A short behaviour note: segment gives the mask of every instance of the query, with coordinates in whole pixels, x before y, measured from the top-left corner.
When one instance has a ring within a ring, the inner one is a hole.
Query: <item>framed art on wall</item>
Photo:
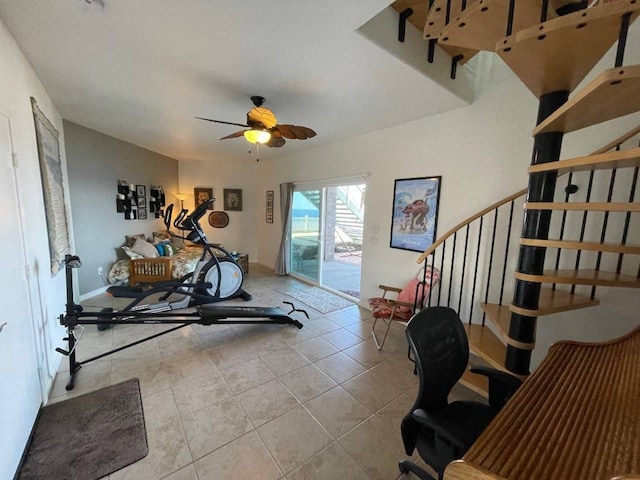
[[[202,204],[213,198],[213,188],[194,188],[194,195],[195,209]],[[210,205],[206,210],[213,210],[213,205]]]
[[[394,191],[390,247],[419,252],[423,252],[432,245],[436,237],[437,216],[441,183],[441,176],[437,176],[395,180]]]
[[[267,191],[266,194],[266,222],[269,223],[273,223],[273,217],[274,195],[274,191]]]
[[[142,197],[146,196],[146,186],[144,185],[137,185],[136,188],[136,193],[138,197]]]
[[[224,199],[224,210],[233,211],[242,211],[242,189],[223,189]]]

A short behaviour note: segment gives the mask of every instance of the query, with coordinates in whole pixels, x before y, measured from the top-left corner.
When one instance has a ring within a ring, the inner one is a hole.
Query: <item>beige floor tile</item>
[[[406,458],[403,447],[399,430],[395,431],[391,429],[380,420],[375,417],[371,417],[339,440],[340,444],[346,451],[363,469],[372,480],[384,480],[395,479],[399,477],[398,462]]]
[[[343,435],[370,416],[373,412],[357,400],[345,390],[342,387],[338,386],[305,403],[304,406],[323,427],[336,439]]]
[[[399,429],[402,420],[409,412],[414,404],[417,397],[418,390],[418,386],[415,386],[394,400],[379,411],[376,415],[376,417],[383,421],[386,425],[395,430]]]
[[[252,431],[224,446],[195,462],[195,466],[199,480],[233,480],[244,479],[277,480],[282,477],[282,473],[273,459],[257,433]]]
[[[174,384],[172,388],[177,407],[182,416],[192,413],[217,403],[233,396],[233,393],[219,372],[208,374]]]
[[[171,387],[168,374],[163,370],[161,366],[157,364],[147,365],[140,370],[134,371],[124,368],[120,368],[116,367],[114,359],[111,376],[113,384],[118,383],[133,378],[137,378],[140,384],[141,396],[144,397],[154,394]]]
[[[74,389],[70,391],[66,391],[66,386],[69,379],[69,371],[57,373],[51,390],[49,394],[49,403],[52,403],[74,397],[106,387],[111,385],[111,361],[108,359],[104,361],[92,362],[83,366],[75,375]]]
[[[196,354],[202,351],[203,348],[195,332],[190,327],[184,327],[182,328],[160,337],[156,339],[161,355],[169,355],[175,353],[176,351],[182,354]]]
[[[348,307],[348,309],[338,310],[340,311],[325,314],[325,318],[341,327],[345,327],[356,323],[361,320],[355,316],[350,312],[352,307]]]
[[[305,402],[329,390],[337,385],[336,382],[319,369],[313,365],[308,365],[280,377],[280,379],[301,403]]]
[[[221,369],[237,365],[256,358],[258,357],[258,352],[252,349],[245,339],[238,339],[231,343],[222,345],[210,350],[207,350],[207,353],[216,366]]]
[[[344,388],[359,401],[372,410],[376,411],[389,403],[402,394],[405,390],[399,388],[384,381],[375,376],[371,371],[368,371],[342,384]]]
[[[257,427],[266,423],[294,408],[299,406],[299,402],[278,379],[274,380],[246,391],[238,395],[237,398],[254,426]]]
[[[349,348],[362,342],[364,340],[343,328],[326,334],[321,337],[339,349],[342,350]]]
[[[190,326],[197,336],[203,349],[209,350],[222,345],[228,344],[237,339],[237,333],[228,325],[196,325],[198,324]]]
[[[303,407],[299,406],[274,420],[260,427],[257,431],[282,471],[287,474],[327,446],[332,442],[332,438],[322,427]]]
[[[371,330],[373,322],[373,318],[369,318],[371,319],[362,320],[353,324],[344,327],[345,329],[358,336],[364,340],[368,340],[372,338]]]
[[[186,466],[192,462],[186,439],[180,424],[179,415],[171,391],[166,390],[147,397],[143,399],[143,405],[149,450],[148,455],[139,461],[110,475],[110,480],[126,480],[159,479]]]
[[[166,477],[162,480],[199,480],[195,469],[193,464],[191,464]]]
[[[280,376],[306,365],[310,363],[306,358],[290,347],[289,350],[269,353],[261,355],[260,358],[270,370],[278,376]]]
[[[379,364],[393,356],[393,354],[388,352],[385,350],[378,350],[374,342],[373,338],[370,339],[358,344],[343,351],[358,362],[368,368],[371,368]]]
[[[283,340],[288,344],[294,346],[300,343],[313,338],[314,338],[320,335],[309,329],[304,327],[300,329],[293,327],[286,326],[288,327],[281,329],[278,333],[279,337]],[[304,326],[309,320],[304,319],[299,319]]]
[[[340,352],[316,362],[315,365],[337,382],[342,383],[366,371],[366,367],[357,362],[347,355],[341,352]]]
[[[336,330],[340,328],[340,326],[330,321],[325,318],[318,318],[312,320],[305,323],[305,327],[320,335]]]
[[[414,386],[420,382],[418,376],[413,374],[414,366],[413,362],[409,361],[405,353],[399,354],[375,366],[371,370],[372,373],[381,379],[396,386],[400,389],[406,390]]]
[[[360,320],[366,320],[372,318],[372,313],[369,309],[362,307],[358,305],[353,305],[342,310],[342,312],[352,315]]]
[[[292,472],[286,476],[287,480],[370,480],[366,474],[338,443],[333,443],[314,456]]]
[[[217,367],[205,353],[200,353],[192,356],[170,355],[172,356],[162,358],[162,367],[167,373],[172,384],[176,384],[200,376],[217,374],[219,371]]]
[[[320,337],[318,337],[299,343],[293,348],[306,357],[309,361],[314,362],[338,352],[339,350],[333,345]]]
[[[251,423],[235,398],[229,398],[210,406],[182,417],[182,422],[192,456],[196,460],[237,438],[253,429]]]
[[[247,361],[238,365],[229,366],[221,369],[220,371],[234,393],[238,394],[276,378],[275,374],[258,358]]]

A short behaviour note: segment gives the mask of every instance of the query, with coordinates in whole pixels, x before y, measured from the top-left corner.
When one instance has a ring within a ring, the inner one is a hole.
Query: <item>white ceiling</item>
[[[104,0],[103,11],[83,7],[84,0],[0,0],[0,15],[32,65],[64,119],[178,159],[247,158],[250,145],[243,138],[218,140],[240,128],[195,120],[195,115],[244,124],[247,111],[253,107],[250,95],[262,95],[280,122],[312,127],[319,135],[307,141],[289,140],[282,149],[261,149],[260,158],[271,158],[413,120],[463,105],[463,100],[369,39],[357,29],[381,12],[396,22],[388,0]],[[397,43],[397,23],[389,22],[380,36]]]

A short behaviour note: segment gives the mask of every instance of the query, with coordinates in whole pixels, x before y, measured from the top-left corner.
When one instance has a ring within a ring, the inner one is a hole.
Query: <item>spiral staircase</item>
[[[526,378],[529,373],[538,317],[598,305],[596,287],[640,288],[640,234],[632,217],[640,211],[636,193],[640,156],[640,126],[588,155],[560,160],[562,138],[567,133],[640,111],[640,65],[623,65],[628,28],[640,13],[639,0],[580,1],[518,0],[398,0],[392,5],[400,14],[399,40],[406,21],[423,31],[432,55],[436,45],[452,57],[452,74],[479,51],[494,51],[539,100],[537,125],[533,132],[534,144],[528,187],[485,209],[451,229],[420,256],[418,263],[426,262],[442,271],[442,282],[429,293],[429,304],[455,307],[466,322],[473,362],[485,363]],[[608,51],[616,45],[616,63],[578,91],[574,91]],[[488,387],[469,376],[462,381],[479,393],[485,393]],[[588,186],[577,193],[576,182]]]

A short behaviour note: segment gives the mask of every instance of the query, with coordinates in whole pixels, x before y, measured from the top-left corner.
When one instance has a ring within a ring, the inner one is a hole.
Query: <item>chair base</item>
[[[406,474],[410,472],[414,473],[418,477],[423,480],[437,480],[433,476],[428,473],[423,469],[414,463],[408,460],[403,461],[399,462],[399,469],[401,473]]]

